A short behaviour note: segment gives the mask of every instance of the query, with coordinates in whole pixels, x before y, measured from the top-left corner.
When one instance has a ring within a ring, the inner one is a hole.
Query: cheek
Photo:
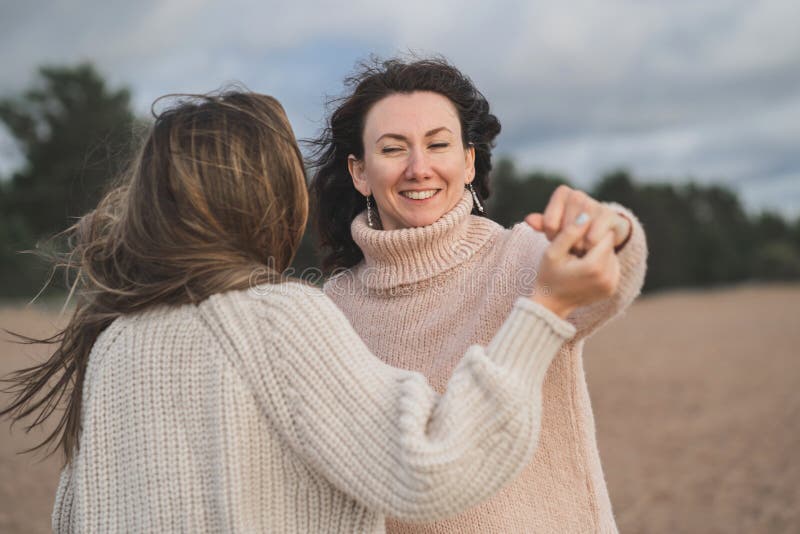
[[[398,174],[397,165],[394,165],[389,162],[381,162],[365,166],[365,173],[370,184],[374,187],[387,187],[398,181]]]
[[[443,174],[447,177],[447,181],[452,185],[461,185],[465,184],[468,177],[468,173],[463,161],[459,160],[449,161]]]

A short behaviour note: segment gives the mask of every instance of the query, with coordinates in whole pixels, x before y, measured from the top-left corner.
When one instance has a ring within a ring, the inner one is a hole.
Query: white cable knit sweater
[[[486,348],[470,346],[442,395],[436,393],[421,374],[389,367],[371,354],[335,305],[316,289],[296,283],[283,284],[215,295],[198,306],[160,307],[116,320],[98,339],[91,353],[83,393],[82,431],[75,457],[62,473],[53,514],[55,532],[384,532],[384,514],[411,520],[430,520],[452,515],[488,497],[523,469],[535,450],[540,425],[542,384],[548,366],[563,343],[575,333],[575,327],[528,299],[519,298],[506,322]]]

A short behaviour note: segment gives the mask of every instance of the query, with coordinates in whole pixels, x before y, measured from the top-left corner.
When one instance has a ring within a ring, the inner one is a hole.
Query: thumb
[[[579,243],[586,233],[589,227],[589,218],[587,214],[582,213],[575,222],[570,224],[557,234],[550,247],[553,253],[558,257],[562,257],[569,253],[570,249]]]
[[[539,232],[543,232],[543,215],[540,213],[531,213],[525,218],[525,222],[535,230]]]

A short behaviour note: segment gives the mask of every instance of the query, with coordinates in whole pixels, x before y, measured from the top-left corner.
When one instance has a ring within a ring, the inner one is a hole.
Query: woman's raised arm
[[[547,368],[562,344],[574,334],[574,327],[540,305],[522,297],[488,347],[471,346],[456,369],[443,396],[436,393],[421,374],[390,367],[374,357],[335,305],[317,289],[293,283],[263,287],[263,295],[241,291],[212,297],[203,312],[255,396],[291,448],[330,483],[368,507],[405,520],[431,520],[454,514],[490,496],[526,466],[536,448],[541,417],[541,388]]]

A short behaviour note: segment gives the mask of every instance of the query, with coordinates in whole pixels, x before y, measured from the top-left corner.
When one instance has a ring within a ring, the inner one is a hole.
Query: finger
[[[596,277],[594,280],[602,285],[596,287],[602,290],[602,292],[608,296],[612,295],[617,289],[619,281],[620,266],[617,258],[614,252],[614,234],[609,231],[593,249],[589,251],[583,259],[578,261],[584,261],[591,265]],[[598,267],[602,272],[597,272]]]
[[[632,230],[633,224],[631,220],[625,215],[618,212],[614,212],[616,217],[614,224],[614,230],[616,237],[615,242],[615,246],[621,244],[629,235]]]
[[[539,232],[543,232],[543,215],[540,213],[531,213],[525,218],[525,222],[535,230]]]
[[[560,226],[564,227],[576,219],[580,213],[585,212],[592,217],[592,221],[594,221],[594,214],[591,206],[588,205],[589,197],[584,192],[577,190],[572,190],[565,202],[563,217]]]
[[[567,226],[556,236],[550,246],[551,253],[557,258],[561,258],[568,254],[571,248],[582,239],[589,225],[588,215]]]
[[[594,247],[606,233],[611,233],[616,236],[613,231],[615,215],[602,210],[601,213],[593,218],[592,224],[583,240],[582,245],[588,250]],[[614,242],[616,242],[616,238],[615,236]]]
[[[613,255],[614,243],[614,234],[611,232],[607,232],[594,247],[590,249],[583,259],[589,262],[604,262],[609,256]]]
[[[543,227],[548,239],[552,241],[561,229],[561,223],[566,200],[572,189],[561,184],[553,193],[543,214]]]
[[[588,214],[592,221],[591,225],[583,239],[576,247],[580,257],[590,249],[591,245],[587,237],[594,227],[601,223],[599,218],[603,213],[603,206],[588,195],[581,191],[577,191],[573,196],[574,200],[570,205],[565,212],[565,220],[571,220],[571,218],[576,217],[579,213],[584,212]]]

